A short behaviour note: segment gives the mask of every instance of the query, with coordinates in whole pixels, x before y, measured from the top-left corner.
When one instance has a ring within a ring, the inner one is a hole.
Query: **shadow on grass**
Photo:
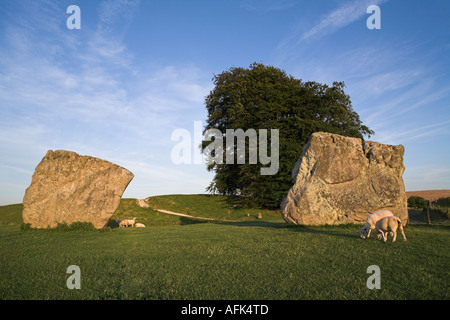
[[[286,229],[293,232],[305,233],[349,238],[356,239],[360,239],[359,232],[359,227],[354,225],[330,226],[311,226],[295,225],[284,222],[255,221],[242,221],[240,222],[214,222],[216,223],[226,225],[242,227],[256,227],[269,228]]]
[[[330,226],[326,225],[327,226],[301,226],[289,225],[286,227],[294,232],[314,234],[331,236],[348,238],[355,239],[360,239],[359,227],[354,225]]]
[[[412,222],[414,223],[409,223],[405,228],[406,231],[409,228],[413,229],[411,230],[418,229],[428,229],[439,230],[450,231],[450,225],[448,224],[438,223],[434,223],[430,224],[423,222]]]
[[[217,221],[213,223],[233,226],[246,227],[254,227],[275,228],[282,228],[287,224],[283,222],[272,222],[266,221],[262,220],[264,221],[247,221],[231,222]]]
[[[199,224],[206,223],[210,222],[208,220],[204,220],[192,218],[180,216],[179,218],[180,224],[181,225],[186,225]]]

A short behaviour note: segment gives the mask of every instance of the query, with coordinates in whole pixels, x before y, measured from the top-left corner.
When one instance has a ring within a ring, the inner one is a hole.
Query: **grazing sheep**
[[[360,236],[362,239],[369,238],[372,229],[375,229],[376,222],[385,217],[389,216],[393,216],[392,212],[388,210],[380,210],[373,213],[368,216],[365,225],[361,228],[360,229]]]
[[[393,216],[389,216],[377,221],[375,228],[375,234],[379,234],[383,237],[383,241],[386,242],[387,240],[387,233],[392,231],[393,237],[392,243],[396,241],[397,233],[397,229],[399,229],[400,230],[405,241],[407,240],[403,230],[403,227],[401,219],[397,217]]]
[[[119,227],[127,227],[131,225],[131,227],[133,227],[135,223],[135,219],[137,218],[133,218],[132,220],[123,220],[119,223]]]
[[[146,228],[145,224],[141,223],[136,223],[135,226],[137,228]]]

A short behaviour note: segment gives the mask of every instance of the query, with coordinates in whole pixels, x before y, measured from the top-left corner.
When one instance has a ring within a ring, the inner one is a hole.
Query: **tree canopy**
[[[423,197],[417,196],[410,196],[407,201],[408,207],[415,208],[429,208],[430,204],[429,200],[424,199]]]
[[[261,163],[253,164],[232,164],[212,162],[208,164],[208,170],[216,172],[213,180],[207,190],[214,193],[245,196],[248,201],[266,208],[278,208],[292,185],[291,172],[311,134],[320,131],[361,138],[374,132],[361,123],[359,116],[353,109],[350,98],[344,91],[345,86],[344,82],[334,82],[332,86],[311,81],[305,82],[295,78],[279,68],[258,63],[252,63],[249,68],[233,67],[213,77],[213,81],[215,86],[205,100],[208,117],[204,132],[210,129],[218,129],[226,136],[226,129],[258,130],[267,129],[269,133],[268,141],[271,141],[270,129],[279,129],[279,171],[273,175],[260,175],[260,168],[265,166]],[[203,152],[210,142],[203,142],[202,148]],[[268,143],[269,152],[272,152]]]

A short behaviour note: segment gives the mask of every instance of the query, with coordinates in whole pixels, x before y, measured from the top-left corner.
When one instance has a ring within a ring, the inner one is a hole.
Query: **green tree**
[[[408,207],[415,208],[428,208],[430,204],[429,202],[430,201],[423,198],[424,197],[416,196],[412,196],[408,198],[407,203],[408,203]]]
[[[225,136],[226,129],[256,129],[279,129],[279,169],[277,174],[264,176],[260,174],[261,163],[238,165],[212,163],[208,164],[208,170],[216,172],[213,180],[207,190],[214,193],[230,195],[243,195],[250,203],[269,208],[278,208],[292,185],[291,171],[299,158],[303,148],[312,133],[320,131],[361,138],[374,132],[360,122],[359,116],[352,108],[350,97],[344,92],[344,82],[335,82],[330,86],[310,81],[304,82],[291,76],[278,68],[255,62],[247,68],[234,67],[213,77],[213,81],[215,86],[205,100],[208,117],[204,132],[209,129],[219,129]],[[204,142],[202,146],[203,151],[210,142]]]
[[[445,198],[440,198],[434,201],[433,200],[433,205],[441,206],[442,207],[450,207],[450,197],[443,197]]]

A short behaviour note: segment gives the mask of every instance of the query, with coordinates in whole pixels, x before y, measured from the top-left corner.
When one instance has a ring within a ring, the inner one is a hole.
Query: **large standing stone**
[[[49,150],[37,167],[33,175],[31,184],[26,191],[24,196],[22,217],[24,223],[29,223],[34,228],[56,227],[58,223],[65,223],[69,225],[74,222],[91,222],[95,228],[103,228],[114,213],[118,206],[123,193],[134,176],[130,171],[110,162],[89,156],[81,156],[74,152],[59,150],[55,151]]]
[[[400,218],[405,224],[408,220],[407,201],[402,175],[405,169],[403,164],[404,146],[395,146],[382,144],[328,133],[319,132],[312,134],[292,172],[292,176],[295,182],[281,205],[281,212],[284,219],[295,224],[312,225],[357,223],[364,223],[368,215],[378,210],[387,209]]]

